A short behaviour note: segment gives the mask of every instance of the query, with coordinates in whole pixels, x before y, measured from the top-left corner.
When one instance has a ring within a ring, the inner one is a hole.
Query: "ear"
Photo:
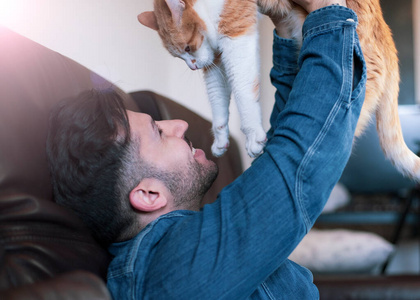
[[[181,0],[165,0],[171,12],[174,23],[178,26],[181,24],[182,18],[183,13],[185,9],[185,2]]]
[[[130,193],[129,197],[131,205],[135,208],[140,211],[147,212],[153,212],[158,210],[164,207],[168,204],[168,198],[170,197],[170,193],[162,181],[152,178],[146,178],[141,181]]]
[[[142,13],[137,16],[139,22],[145,26],[157,31],[159,29],[155,13],[152,11],[148,11]]]

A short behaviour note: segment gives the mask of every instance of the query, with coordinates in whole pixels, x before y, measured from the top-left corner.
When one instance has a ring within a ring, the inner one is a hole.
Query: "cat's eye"
[[[190,52],[191,51],[190,46],[186,46],[185,48],[185,52]]]

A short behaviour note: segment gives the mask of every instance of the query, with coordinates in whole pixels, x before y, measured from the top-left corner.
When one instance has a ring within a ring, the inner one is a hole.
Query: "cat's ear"
[[[148,12],[144,12],[138,15],[138,21],[145,26],[146,26],[157,31],[159,29],[155,13],[152,11],[146,11]]]
[[[185,9],[185,2],[181,0],[165,0],[171,12],[174,23],[178,26],[181,24],[182,18],[183,13]]]

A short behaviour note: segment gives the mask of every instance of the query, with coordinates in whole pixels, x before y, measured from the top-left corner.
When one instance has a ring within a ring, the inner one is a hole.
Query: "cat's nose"
[[[198,68],[194,63],[190,65],[189,66],[191,70],[197,70]]]
[[[198,66],[196,64],[196,59],[192,59],[191,61],[193,66],[192,70],[197,70],[198,68]]]
[[[198,70],[199,68],[196,63],[197,63],[197,60],[195,59],[185,59],[185,61],[188,66],[191,70]]]

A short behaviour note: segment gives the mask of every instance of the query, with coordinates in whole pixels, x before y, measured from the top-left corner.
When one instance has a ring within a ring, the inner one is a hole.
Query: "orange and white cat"
[[[261,153],[266,139],[265,131],[262,125],[261,108],[259,102],[259,65],[257,19],[257,6],[256,1],[200,0],[154,0],[154,12],[144,12],[137,17],[142,24],[158,31],[164,45],[172,55],[183,59],[192,70],[203,69],[207,91],[212,110],[212,130],[215,139],[212,148],[213,155],[220,156],[225,152],[229,144],[229,131],[228,127],[230,99],[232,92],[236,100],[241,122],[241,129],[246,136],[246,146],[249,156],[254,157]]]
[[[212,147],[213,154],[218,156],[224,153],[228,145],[228,109],[231,92],[233,92],[240,114],[242,130],[247,137],[247,149],[250,156],[257,156],[264,146],[265,134],[261,124],[261,112],[259,104],[259,74],[257,18],[258,11],[284,17],[284,25],[292,37],[301,42],[301,28],[307,14],[290,0],[154,0],[154,12],[144,12],[138,16],[139,22],[158,31],[164,45],[173,56],[182,58],[192,70],[203,69],[213,116],[213,130],[215,141]],[[367,79],[365,100],[356,130],[356,136],[360,136],[371,119],[372,115],[376,112],[377,128],[381,145],[386,157],[405,175],[420,182],[420,158],[408,149],[403,139],[398,112],[399,72],[397,53],[391,32],[383,18],[379,0],[347,0],[347,6],[355,11],[359,18],[358,33],[367,66]]]

